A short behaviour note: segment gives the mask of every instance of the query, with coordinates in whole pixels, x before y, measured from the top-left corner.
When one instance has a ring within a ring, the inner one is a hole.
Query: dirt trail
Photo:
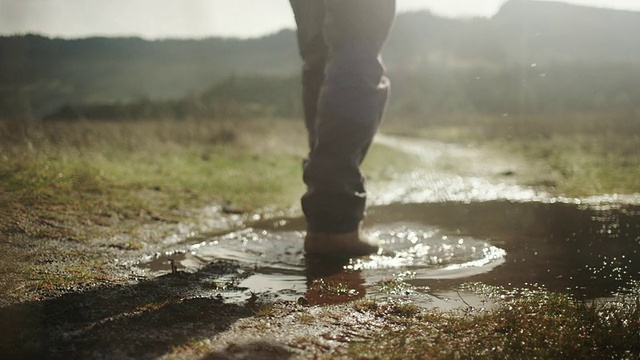
[[[516,179],[533,176],[530,165],[504,155],[458,145],[420,139],[379,135],[375,142],[418,157],[424,165],[406,174],[398,174],[390,183],[373,184],[371,191],[373,205],[382,205],[397,203],[428,203],[450,201],[464,202],[497,200],[532,201],[544,200],[550,197],[544,190],[536,189],[518,184]]]
[[[421,160],[423,166],[408,173],[400,174],[390,182],[374,183],[370,184],[372,205],[384,205],[394,203],[431,203],[452,201],[457,202],[471,202],[503,200],[521,202],[557,202],[605,207],[621,205],[640,205],[640,194],[605,194],[581,198],[571,198],[553,194],[546,184],[553,183],[552,178],[556,176],[548,164],[538,162],[534,163],[523,158],[490,150],[416,138],[379,135],[375,142],[415,156]]]

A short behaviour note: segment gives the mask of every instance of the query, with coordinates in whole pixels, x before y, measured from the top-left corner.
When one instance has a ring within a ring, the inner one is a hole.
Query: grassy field
[[[259,119],[236,122],[178,121],[17,123],[0,121],[0,220],[2,263],[0,287],[6,304],[28,300],[39,301],[74,292],[78,298],[112,304],[112,299],[101,300],[82,295],[87,287],[107,289],[130,280],[110,272],[112,256],[136,256],[144,253],[143,246],[134,240],[113,250],[112,240],[146,224],[177,224],[188,217],[188,210],[221,203],[227,213],[271,213],[298,208],[298,198],[302,193],[301,162],[306,150],[303,124],[284,119]],[[353,342],[341,356],[345,358],[532,358],[635,358],[640,355],[640,304],[636,293],[609,305],[586,304],[566,296],[539,291],[505,295],[498,292],[497,308],[492,311],[472,310],[455,313],[429,312],[409,304],[362,301],[331,309],[337,319],[360,313],[378,320],[362,341]],[[575,196],[640,192],[639,124],[637,114],[511,117],[451,116],[430,119],[386,121],[385,131],[491,148],[529,161],[549,163],[554,170],[553,182],[544,184],[559,193]],[[375,145],[364,167],[367,174],[384,179],[392,162],[399,173],[412,168],[416,160],[388,148]],[[196,314],[179,324],[172,336],[198,323],[211,304],[175,297],[148,297],[153,301],[166,303],[160,313],[172,319],[190,310]],[[174,349],[178,358],[207,354],[213,344],[200,345],[196,353],[186,342]],[[133,315],[120,331],[127,334],[129,328],[155,328],[153,321]],[[253,316],[246,327],[260,329],[270,312],[241,310]],[[310,328],[321,319],[305,308],[295,308],[292,313],[303,314]],[[34,316],[28,326],[54,331],[53,325],[41,325],[43,319]],[[104,336],[98,326],[96,332],[87,332],[86,344],[100,343],[90,336]],[[307,346],[323,351],[315,339],[310,339]],[[65,310],[70,304],[56,300],[55,305]],[[143,306],[139,308],[139,314],[155,314]],[[218,315],[212,313],[205,319],[215,322]],[[46,318],[46,323],[57,324],[57,318]],[[344,332],[352,325],[336,324]],[[187,308],[188,303],[198,303],[198,309]],[[271,322],[287,317],[275,314]],[[140,284],[139,294],[149,294]]]
[[[271,119],[257,119],[234,122],[188,120],[184,121],[74,122],[36,123],[0,122],[0,194],[2,227],[30,214],[50,223],[73,220],[77,223],[111,224],[113,219],[180,218],[178,209],[199,207],[214,203],[223,204],[230,210],[242,212],[276,210],[295,208],[303,188],[301,181],[301,162],[306,150],[303,125],[295,121]],[[533,162],[543,163],[552,169],[548,180],[541,185],[568,196],[640,193],[640,151],[640,115],[628,112],[608,114],[585,114],[493,117],[476,115],[436,116],[425,119],[388,119],[384,127],[387,132],[416,135],[439,140],[490,148]],[[407,158],[398,162],[399,153],[375,146],[365,164],[365,172],[376,179],[384,174],[386,165],[407,163]],[[55,226],[40,231],[52,231],[51,236],[75,236],[71,234],[56,234]]]
[[[80,122],[29,123],[0,122],[0,189],[5,211],[11,209],[12,213],[28,212],[26,208],[39,211],[47,217],[82,216],[94,219],[115,217],[130,218],[145,214],[169,213],[172,209],[203,206],[213,203],[225,204],[230,209],[249,212],[287,209],[295,207],[304,189],[301,180],[301,164],[306,152],[306,138],[302,124],[296,120],[257,119],[237,122],[192,121]],[[402,165],[402,154],[377,145],[372,149],[364,170],[376,177],[382,176],[390,162]]]
[[[202,121],[158,121],[30,124],[22,125],[4,123],[0,128],[1,148],[0,180],[3,184],[4,203],[14,208],[37,207],[41,205],[63,207],[62,211],[52,211],[51,216],[72,215],[136,217],[143,211],[151,214],[181,207],[195,207],[216,202],[243,209],[255,209],[267,206],[292,206],[300,191],[299,174],[302,143],[293,136],[288,136],[292,141],[274,144],[275,134],[290,135],[296,131],[282,121],[255,120],[238,124]]]

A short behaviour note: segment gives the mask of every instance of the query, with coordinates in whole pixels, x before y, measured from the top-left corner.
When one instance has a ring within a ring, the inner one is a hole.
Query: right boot
[[[304,250],[307,255],[316,256],[354,257],[370,255],[378,252],[379,246],[377,242],[366,236],[360,227],[356,230],[351,232],[335,234],[331,233],[307,232],[304,242]]]

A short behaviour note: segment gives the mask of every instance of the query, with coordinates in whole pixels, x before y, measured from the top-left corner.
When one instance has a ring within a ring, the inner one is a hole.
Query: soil
[[[365,295],[357,286],[344,290],[324,286],[320,283],[306,283],[310,290],[296,299],[284,301],[267,293],[254,292],[242,283],[256,272],[250,264],[229,260],[215,260],[189,268],[169,266],[168,271],[156,272],[137,265],[162,255],[184,253],[189,246],[217,236],[248,228],[257,222],[298,218],[298,212],[278,214],[266,213],[248,214],[213,205],[174,214],[191,220],[175,222],[158,215],[145,215],[135,219],[115,219],[99,225],[91,219],[71,219],[61,224],[26,216],[23,221],[1,222],[2,272],[0,306],[0,352],[3,358],[93,358],[116,359],[165,358],[242,359],[333,358],[345,356],[349,344],[367,339],[384,325],[386,318],[361,311],[352,303]],[[637,197],[569,199],[549,195],[553,174],[544,171],[543,165],[532,165],[494,153],[448,144],[383,136],[377,141],[422,158],[425,167],[369,185],[372,207],[403,204],[469,204],[526,202],[576,204],[640,204]],[[67,237],[50,239],[42,234],[52,227],[69,228]],[[99,234],[88,241],[78,241],[78,232]],[[41,265],[36,272],[24,265],[30,262]],[[479,205],[479,212],[493,209]],[[0,220],[16,217],[0,214]]]

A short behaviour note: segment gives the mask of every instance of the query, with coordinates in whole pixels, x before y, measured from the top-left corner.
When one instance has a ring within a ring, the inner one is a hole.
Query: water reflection
[[[631,281],[640,279],[640,206],[585,206],[563,203],[514,203],[506,201],[471,203],[398,204],[371,208],[367,220],[369,233],[380,238],[384,252],[374,256],[341,262],[306,259],[301,251],[304,225],[300,219],[277,219],[248,224],[250,228],[211,238],[204,242],[190,245],[185,253],[161,257],[140,265],[159,273],[169,271],[168,258],[172,256],[179,268],[196,269],[216,259],[234,260],[245,264],[255,272],[239,285],[253,292],[269,292],[282,299],[295,300],[303,296],[310,304],[323,304],[353,300],[368,294],[381,295],[380,284],[386,280],[400,278],[412,285],[411,291],[401,294],[421,297],[427,302],[458,289],[465,281],[510,287],[543,286],[550,290],[565,292],[586,298],[605,297],[625,289]]]
[[[461,234],[486,239],[493,245],[506,251],[505,262],[493,271],[475,275],[462,279],[415,279],[410,282],[416,285],[427,285],[434,289],[448,289],[466,281],[478,281],[493,285],[522,287],[537,284],[554,291],[568,292],[581,297],[603,297],[626,288],[631,280],[640,278],[640,207],[634,206],[591,207],[562,203],[514,203],[503,201],[464,204],[392,205],[375,209],[371,212],[370,221],[425,221],[443,228],[454,229]]]
[[[307,289],[304,296],[309,305],[321,305],[336,304],[356,300],[364,297],[366,293],[365,281],[361,270],[347,269],[349,260],[331,259],[306,258],[305,272]]]

